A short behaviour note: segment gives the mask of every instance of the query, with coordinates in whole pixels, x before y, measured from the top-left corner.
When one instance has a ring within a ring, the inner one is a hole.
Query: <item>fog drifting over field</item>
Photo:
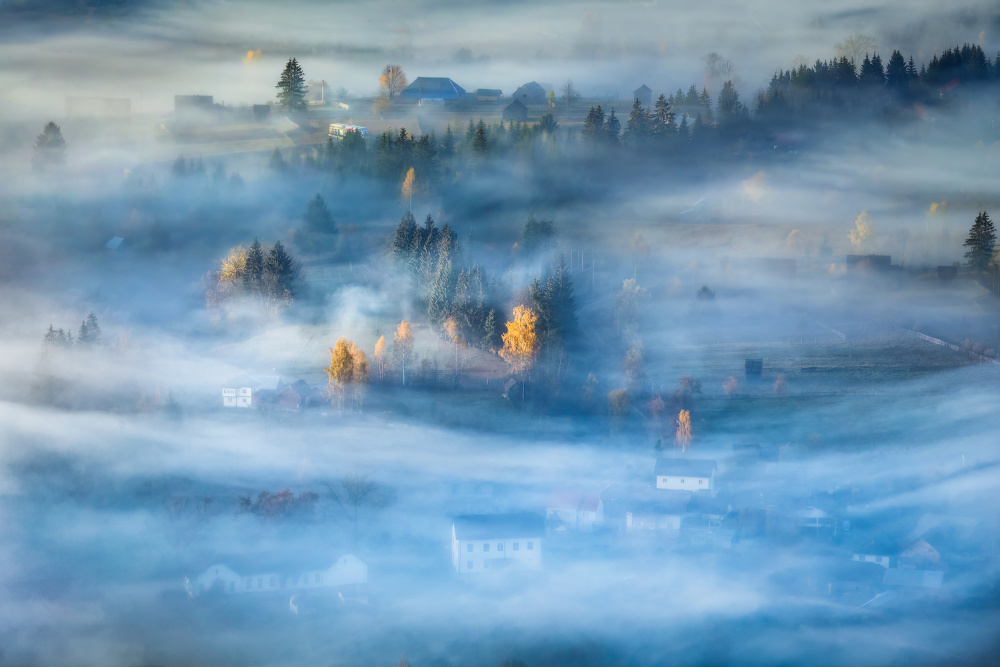
[[[396,665],[495,665],[512,658],[534,665],[763,664],[990,664],[999,655],[997,365],[916,337],[913,332],[1000,349],[995,298],[976,279],[939,280],[936,268],[962,261],[964,238],[979,209],[997,210],[996,97],[895,126],[836,127],[802,142],[794,159],[750,159],[734,154],[684,167],[619,164],[605,169],[570,138],[549,162],[506,159],[452,176],[450,188],[413,198],[418,225],[429,212],[459,233],[462,266],[482,265],[505,294],[503,320],[553,258],[518,253],[528,213],[555,220],[556,249],[569,259],[581,328],[579,348],[568,355],[558,395],[544,396],[542,375],[502,396],[507,369],[498,356],[470,347],[467,375],[451,381],[452,352],[385,254],[403,209],[397,189],[351,173],[273,172],[266,152],[205,153],[205,178],[172,176],[170,162],[197,149],[155,134],[179,94],[205,93],[234,106],[271,101],[280,67],[296,55],[309,77],[370,97],[385,62],[400,62],[411,76],[449,76],[469,89],[573,80],[584,95],[626,97],[642,82],[663,93],[705,82],[703,55],[714,50],[733,60],[746,101],[780,66],[834,56],[834,43],[860,31],[921,61],[958,42],[979,43],[990,56],[999,46],[1000,16],[990,2],[774,3],[421,2],[413,3],[53,2],[0,3],[0,231],[0,602],[0,665]],[[765,509],[774,524],[724,550],[625,532],[627,500],[649,489],[655,457],[674,454],[673,429],[648,414],[653,394],[669,400],[685,376],[700,379],[690,455],[718,460],[720,491],[743,523]],[[456,576],[450,562],[451,517],[465,513],[544,511],[550,492],[567,486],[603,495],[609,527],[592,535],[547,537],[542,570],[479,578]],[[414,323],[417,359],[411,388],[371,382],[359,411],[328,405],[297,413],[222,410],[219,385],[243,373],[325,384],[330,346],[345,336],[368,352],[404,318]],[[319,191],[340,228],[339,255],[307,261],[303,295],[282,315],[207,309],[205,292],[226,250],[254,238],[294,245],[306,202]],[[365,603],[305,599],[293,614],[287,596],[190,596],[183,584],[215,563],[269,557],[329,563],[350,552],[369,564]],[[950,566],[940,592],[893,589],[887,605],[860,609],[866,589],[845,586],[852,545],[866,538],[917,539],[924,529],[955,524],[967,532],[935,543]],[[645,291],[634,334],[645,354],[640,382],[628,378],[621,359],[635,342],[616,327],[615,294],[632,277]],[[865,252],[891,254],[897,269],[884,275],[847,276],[848,234],[866,210],[877,234]],[[65,97],[74,95],[130,97],[134,119],[118,127],[65,118]],[[282,491],[319,494],[309,512],[276,518],[243,511],[240,496]],[[74,330],[92,310],[100,318],[105,344],[94,349],[45,349],[41,341],[49,324]],[[58,172],[31,171],[32,141],[49,119],[63,125],[68,163]],[[835,538],[796,531],[797,512],[827,501],[837,506]],[[376,499],[352,509],[336,495],[340,481],[358,474],[377,483]],[[634,395],[631,412],[616,421],[607,413],[607,393],[624,387]],[[744,462],[733,447],[753,442],[776,454],[773,460]],[[763,383],[744,385],[744,361],[765,359]],[[584,398],[593,373],[600,408]],[[796,261],[794,278],[775,265],[775,259]],[[703,284],[715,291],[711,302],[694,298]],[[733,396],[723,387],[731,375],[741,381]]]

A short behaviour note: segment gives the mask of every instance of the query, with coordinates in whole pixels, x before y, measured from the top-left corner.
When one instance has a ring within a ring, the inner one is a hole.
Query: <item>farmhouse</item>
[[[502,113],[502,120],[506,122],[509,121],[526,122],[528,117],[528,111],[526,106],[520,100],[516,99],[505,107]]]
[[[481,102],[486,101],[498,101],[502,95],[502,91],[499,89],[486,89],[480,88],[475,91],[476,100]]]
[[[517,89],[513,95],[513,99],[519,101],[525,105],[545,105],[548,103],[546,90],[538,83],[533,81],[522,85]]]
[[[443,77],[419,77],[399,93],[400,98],[416,100],[436,101],[453,100],[461,98],[466,92],[463,88],[449,78]]]
[[[260,407],[267,396],[272,395],[279,385],[279,377],[267,377],[253,378],[246,375],[229,379],[222,387],[223,407],[243,408]]]
[[[553,530],[577,530],[583,532],[593,531],[595,527],[602,525],[604,518],[604,506],[603,501],[598,494],[587,494],[573,490],[562,490],[554,492],[549,498],[546,507],[546,521]]]
[[[649,87],[644,84],[633,92],[633,99],[638,101],[644,107],[648,107],[651,105],[652,91]]]
[[[367,564],[352,555],[344,555],[328,566],[298,566],[279,563],[264,565],[247,564],[237,570],[227,564],[219,563],[211,566],[193,580],[186,580],[185,584],[189,595],[196,596],[211,592],[223,593],[229,595],[285,591],[297,592],[321,589],[339,589],[367,583]]]
[[[658,458],[655,467],[656,489],[714,492],[716,464],[715,460],[671,458]]]
[[[469,515],[459,516],[454,519],[452,530],[452,552],[453,566],[457,572],[465,574],[497,570],[528,570],[541,568],[542,540],[544,532],[544,522],[539,516],[532,514],[494,514],[490,515]]]
[[[661,491],[634,495],[628,502],[626,516],[626,530],[631,533],[654,533],[675,538],[679,536],[683,519],[687,513],[692,494],[685,491]]]

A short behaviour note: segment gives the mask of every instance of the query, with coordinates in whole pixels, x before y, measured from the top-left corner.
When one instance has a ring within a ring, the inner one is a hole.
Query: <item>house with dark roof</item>
[[[651,105],[652,97],[652,90],[644,84],[633,92],[633,99],[638,100],[643,107],[648,107]]]
[[[435,101],[453,100],[460,98],[467,93],[463,88],[449,78],[443,77],[419,77],[399,93],[400,98],[405,99]]]
[[[547,92],[539,83],[533,81],[522,85],[515,92],[512,97],[525,105],[548,105]]]
[[[502,120],[505,122],[511,121],[522,122],[520,123],[527,122],[528,112],[527,107],[520,100],[516,99],[505,107],[502,113]]]
[[[627,507],[625,527],[629,533],[652,533],[674,538],[679,536],[682,522],[687,513],[692,494],[687,491],[657,491],[650,490],[634,492],[626,502]]]
[[[543,519],[537,515],[528,513],[500,514],[466,515],[455,517],[452,528],[452,554],[453,566],[458,573],[468,574],[500,570],[528,570],[541,568],[542,540],[545,530]]]
[[[297,411],[308,407],[312,407],[323,403],[323,392],[309,386],[304,380],[300,379],[288,385],[278,391],[275,397],[275,405],[279,410]]]
[[[717,466],[715,460],[678,458],[658,458],[655,467],[656,489],[689,491],[696,492],[700,491],[713,492]]]
[[[499,89],[487,89],[479,88],[474,93],[478,101],[498,101],[502,95],[502,91]]]
[[[604,514],[604,505],[599,493],[586,493],[572,489],[562,489],[554,492],[549,496],[546,506],[546,519],[551,529],[559,531],[574,530],[585,532],[593,531],[595,527],[603,524]]]

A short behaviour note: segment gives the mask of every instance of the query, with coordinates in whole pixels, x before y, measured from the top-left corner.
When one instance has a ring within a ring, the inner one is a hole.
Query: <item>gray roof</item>
[[[502,95],[502,91],[499,89],[486,89],[480,88],[475,91],[477,95],[490,96],[496,96],[498,97]]]
[[[669,458],[659,458],[656,463],[655,470],[655,476],[675,476],[710,477],[717,467],[715,460],[695,459]]]
[[[644,84],[634,91],[635,93],[639,93],[643,91],[650,92],[652,92],[650,88]]]
[[[432,98],[442,96],[457,96],[465,94],[465,90],[449,78],[445,77],[418,77],[406,88],[401,92],[401,96],[412,97],[416,96]]]
[[[454,526],[456,538],[460,540],[495,539],[535,537],[541,537],[544,533],[544,521],[540,516],[528,513],[513,514],[467,515],[454,517]]]

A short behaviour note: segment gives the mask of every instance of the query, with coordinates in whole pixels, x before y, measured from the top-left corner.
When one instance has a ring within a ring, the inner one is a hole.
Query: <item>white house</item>
[[[599,494],[588,494],[573,490],[560,490],[551,494],[546,504],[546,520],[554,530],[578,530],[584,532],[590,532],[597,526],[602,525],[604,520],[604,504]]]
[[[700,491],[715,492],[715,473],[717,468],[715,460],[676,458],[658,458],[655,466],[656,488],[661,489],[688,491]]]
[[[500,515],[469,515],[459,516],[454,519],[452,530],[452,552],[453,566],[457,572],[465,574],[504,569],[513,570],[525,570],[540,569],[542,562],[542,538],[544,534],[544,523],[540,516],[532,514],[504,514]]]
[[[189,595],[196,596],[213,590],[227,594],[243,594],[282,591],[293,591],[297,592],[328,588],[338,588],[367,583],[367,564],[352,555],[344,555],[327,568],[269,567],[258,571],[250,567],[239,573],[225,564],[212,565],[193,580],[185,580]]]
[[[663,492],[649,490],[650,492],[637,495],[628,501],[626,516],[626,530],[631,533],[652,533],[674,538],[679,537],[682,522],[687,513],[692,494],[688,492],[671,490]]]
[[[222,385],[223,407],[245,408],[260,407],[261,392],[274,391],[279,384],[280,379],[276,377],[268,377],[254,378],[247,376],[241,376],[231,379]]]

